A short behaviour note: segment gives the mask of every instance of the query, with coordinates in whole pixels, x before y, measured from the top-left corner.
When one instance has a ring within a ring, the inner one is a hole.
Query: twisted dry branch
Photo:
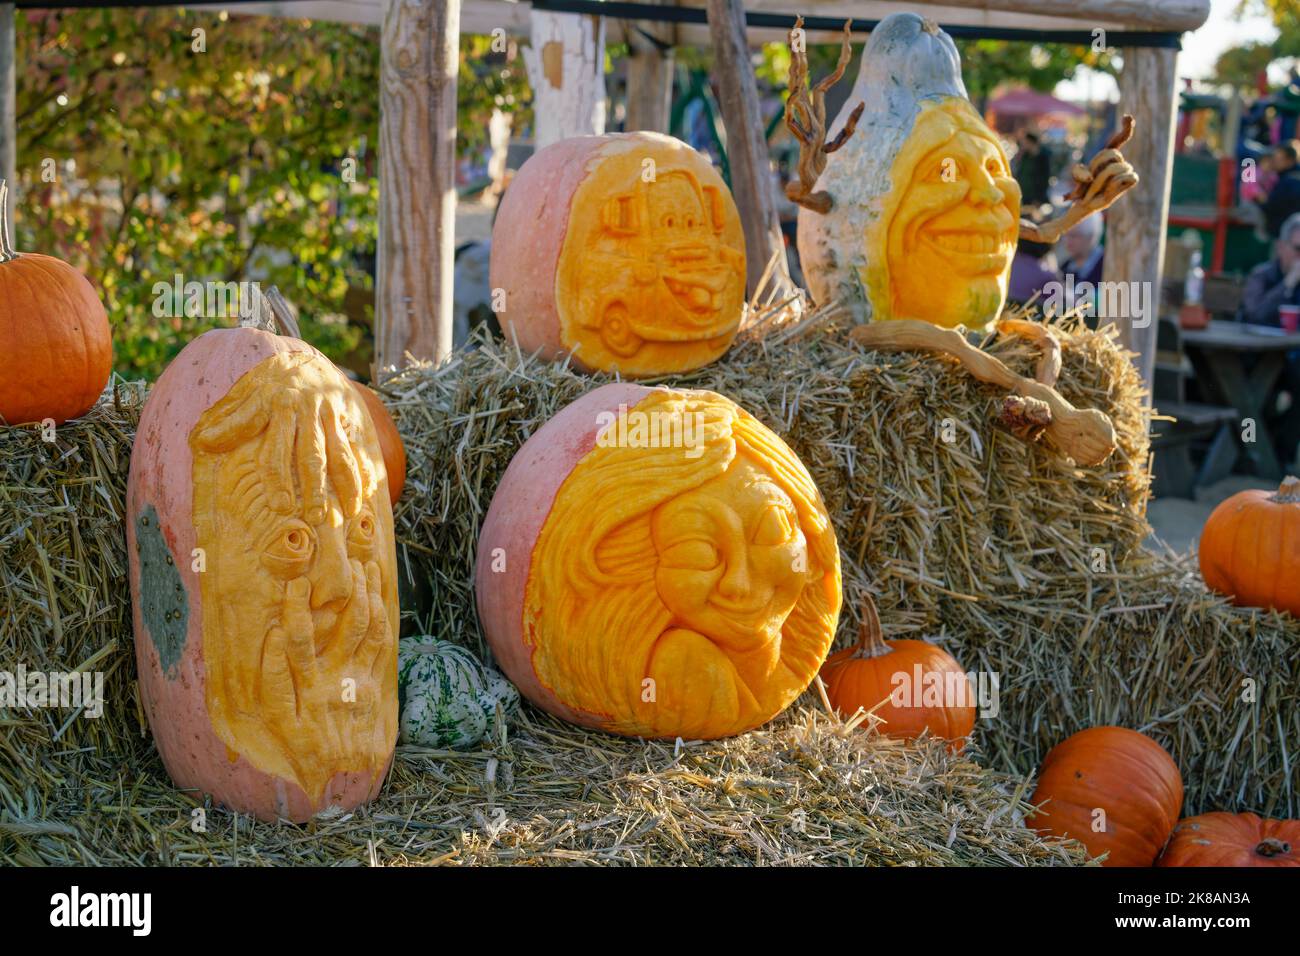
[[[799,16],[789,34],[791,61],[789,72],[789,92],[784,111],[786,125],[800,145],[797,178],[786,185],[786,195],[791,201],[821,214],[829,212],[833,204],[831,197],[825,190],[815,190],[815,184],[826,166],[826,156],[842,147],[853,134],[865,104],[860,102],[837,135],[827,144],[826,137],[825,93],[842,77],[851,59],[850,29],[852,20],[846,20],[843,29],[841,52],[835,70],[816,84],[809,84],[806,44],[801,41],[803,18]]]

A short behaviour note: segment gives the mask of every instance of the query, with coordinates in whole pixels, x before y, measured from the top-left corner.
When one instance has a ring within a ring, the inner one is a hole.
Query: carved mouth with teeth
[[[667,288],[683,309],[693,313],[716,313],[722,308],[721,296],[726,275],[714,274],[693,275],[684,273],[663,276]],[[718,278],[722,279],[724,283],[717,283]]]
[[[924,241],[945,261],[951,264],[956,271],[967,275],[1000,272],[1006,267],[1014,250],[1014,244],[1010,237],[991,231],[930,231],[925,234]]]

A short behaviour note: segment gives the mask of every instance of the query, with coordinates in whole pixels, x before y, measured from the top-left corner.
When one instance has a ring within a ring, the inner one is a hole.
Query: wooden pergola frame
[[[235,0],[228,4],[199,4],[203,8],[381,26],[381,207],[376,309],[376,354],[379,367],[402,364],[407,357],[439,360],[451,350],[455,190],[456,80],[460,32],[488,34],[497,29],[532,39],[529,66],[534,85],[539,144],[564,136],[604,132],[603,46],[607,35],[628,39],[638,57],[637,82],[657,85],[636,90],[638,124],[647,129],[666,126],[666,92],[656,84],[671,83],[672,71],[653,61],[674,44],[711,44],[719,60],[722,109],[751,260],[767,260],[761,251],[775,247],[775,200],[766,169],[766,146],[751,128],[757,105],[752,68],[744,52],[752,43],[785,39],[783,26],[745,26],[745,12],[794,13],[837,19],[876,20],[903,9],[920,11],[944,25],[1035,31],[1159,31],[1177,33],[1198,29],[1208,18],[1211,0],[748,0],[647,0],[665,6],[707,6],[709,23],[648,23],[533,9],[530,3],[509,0]],[[1151,313],[1146,324],[1120,323],[1119,338],[1133,351],[1144,382],[1152,378],[1176,119],[1176,47],[1126,47],[1118,85],[1124,110],[1136,116],[1139,133],[1124,151],[1143,183],[1109,211],[1105,281],[1151,283]],[[14,181],[14,3],[0,3],[0,175]],[[20,0],[19,6],[72,6],[78,0]],[[829,32],[810,31],[810,43],[834,39]]]

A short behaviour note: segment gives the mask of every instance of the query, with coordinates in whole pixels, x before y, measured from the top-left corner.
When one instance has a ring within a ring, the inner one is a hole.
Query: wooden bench
[[[1240,417],[1236,409],[1186,400],[1186,382],[1193,375],[1191,363],[1182,351],[1180,330],[1176,320],[1162,317],[1158,327],[1153,400],[1158,415],[1173,417],[1176,421],[1153,420],[1152,425],[1152,449],[1155,454],[1153,492],[1156,496],[1193,498],[1196,487],[1213,484],[1231,473],[1238,452],[1232,431]],[[1200,456],[1199,466],[1194,462],[1193,451]]]
[[[1238,412],[1231,408],[1192,402],[1160,402],[1157,409],[1160,415],[1173,417],[1176,421],[1154,420],[1152,424],[1152,448],[1156,455],[1153,491],[1156,496],[1193,498],[1195,489],[1221,480],[1231,473],[1237,457],[1237,449],[1232,430],[1239,420]],[[1204,445],[1204,454],[1199,466],[1193,464],[1192,454],[1193,445]]]

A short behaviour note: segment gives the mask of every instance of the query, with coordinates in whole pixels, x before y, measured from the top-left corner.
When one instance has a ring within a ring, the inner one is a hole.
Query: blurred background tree
[[[58,255],[82,268],[101,293],[114,327],[117,370],[128,377],[155,376],[191,337],[230,318],[154,316],[154,282],[255,280],[278,286],[301,309],[305,336],[335,359],[365,365],[363,330],[344,321],[340,311],[349,286],[370,284],[363,265],[375,248],[377,187],[371,148],[377,137],[378,31],[327,23],[243,18],[208,11],[85,9],[23,12],[18,21],[18,162],[21,202],[15,213],[17,247]],[[343,182],[343,160],[356,158],[355,183]]]

